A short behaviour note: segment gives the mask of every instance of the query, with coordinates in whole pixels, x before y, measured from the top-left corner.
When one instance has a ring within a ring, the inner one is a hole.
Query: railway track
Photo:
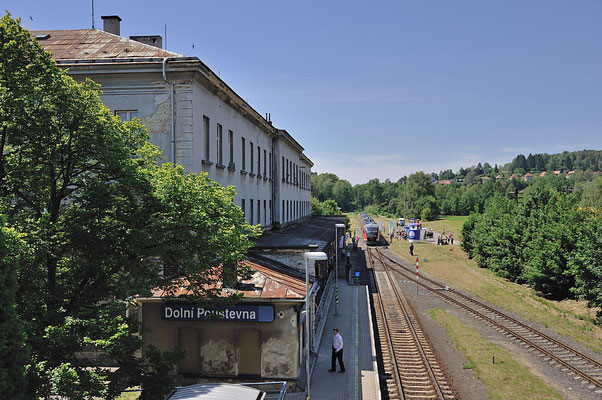
[[[418,320],[397,287],[397,283],[382,256],[372,249],[368,248],[369,263],[374,270],[375,279],[378,287],[378,293],[373,294],[377,323],[381,345],[384,368],[387,376],[386,381],[389,399],[420,400],[426,399],[449,400],[454,398],[453,394],[424,334]]]
[[[602,364],[598,361],[545,334],[482,302],[467,296],[455,290],[426,277],[420,277],[419,285],[423,288],[440,296],[450,303],[462,309],[490,325],[495,329],[519,344],[535,351],[546,361],[565,372],[574,379],[579,381],[597,394],[602,394]],[[413,280],[415,276],[413,269],[405,266],[398,261],[392,258],[379,249],[370,249],[374,254],[378,254],[379,259],[387,263],[392,270],[408,279]],[[373,257],[371,261],[378,257]]]

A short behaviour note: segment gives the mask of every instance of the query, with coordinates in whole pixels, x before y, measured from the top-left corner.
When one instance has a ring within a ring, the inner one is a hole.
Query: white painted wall
[[[310,204],[311,196],[309,180],[311,166],[301,159],[299,149],[283,137],[275,141],[269,133],[254,124],[195,79],[195,71],[167,73],[168,79],[175,84],[176,162],[184,166],[186,172],[207,172],[210,178],[225,186],[236,186],[235,204],[244,207],[248,222],[267,228],[273,225],[271,207],[275,207],[273,196],[270,160],[270,154],[280,154],[272,160],[278,173],[274,183],[278,188],[279,203],[277,221],[284,225],[297,221],[310,214]],[[151,143],[159,147],[163,153],[162,162],[171,162],[170,124],[171,120],[170,88],[158,70],[138,73],[121,73],[116,69],[112,71],[93,72],[77,71],[78,80],[89,77],[101,84],[103,92],[101,98],[104,104],[112,110],[136,110],[141,121],[148,129]],[[223,148],[223,167],[217,166],[217,123],[222,126]],[[203,116],[209,117],[209,163],[204,162],[206,149]],[[230,130],[233,134],[233,170],[229,168],[230,156],[228,137]],[[257,145],[261,152],[260,176],[257,175]],[[245,169],[242,164],[242,144],[241,138],[245,139]],[[282,155],[285,159],[285,182],[282,181]],[[253,166],[251,170],[250,143],[253,143]],[[307,188],[302,188],[304,175]],[[284,200],[284,220],[282,212],[282,200]],[[289,164],[287,180],[286,160]],[[260,204],[258,219],[257,200]],[[251,213],[251,200],[253,200],[253,212]],[[107,65],[99,68],[112,68]],[[264,151],[267,158],[264,162]]]

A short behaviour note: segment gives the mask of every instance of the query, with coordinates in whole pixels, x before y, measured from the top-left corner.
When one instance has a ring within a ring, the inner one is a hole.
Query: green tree
[[[589,307],[595,307],[599,310],[597,312],[598,324],[602,324],[602,268],[600,267],[602,264],[602,214],[598,211],[596,212],[588,212],[583,223],[579,226],[579,230],[574,251],[569,263],[576,280],[573,292],[580,297],[588,301]]]
[[[173,292],[172,278],[158,273],[159,268],[169,266],[187,276],[196,295],[211,298],[215,293],[203,289],[203,285],[213,281],[215,274],[238,266],[259,229],[248,225],[240,208],[233,203],[234,189],[221,187],[203,174],[184,174],[183,168],[169,164],[157,165],[159,150],[148,143],[148,135],[139,122],[122,123],[100,102],[98,86],[89,80],[79,85],[70,78],[15,20],[6,14],[0,22],[0,210],[7,215],[7,223],[25,234],[24,240],[32,251],[32,261],[19,268],[17,306],[32,354],[28,369],[28,398],[55,396],[112,397],[131,382],[144,383],[149,370],[161,370],[178,358],[179,351],[163,352],[152,360],[134,356],[142,344],[134,335],[138,327],[131,321],[123,318],[123,309],[111,299],[125,299],[136,294],[147,295],[154,286]],[[84,346],[95,346],[122,366],[116,371],[84,369],[79,354]]]
[[[348,181],[344,180],[337,180],[332,189],[332,194],[333,198],[341,209],[344,211],[351,211],[352,207],[353,196],[352,187]]]
[[[26,363],[25,344],[20,322],[17,317],[16,308],[17,276],[17,271],[21,262],[21,258],[25,255],[24,244],[21,237],[14,230],[5,226],[5,218],[0,214],[0,350],[0,392],[5,398],[16,399],[26,399],[23,388],[25,387],[24,368]]]
[[[429,175],[421,171],[410,175],[407,180],[406,187],[406,195],[407,213],[409,218],[420,218],[423,208],[433,203],[426,199],[430,196],[434,199],[435,191],[435,186],[431,181]],[[400,194],[401,198],[401,204],[403,204],[403,192]]]

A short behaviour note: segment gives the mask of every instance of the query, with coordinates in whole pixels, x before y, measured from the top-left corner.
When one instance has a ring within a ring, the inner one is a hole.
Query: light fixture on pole
[[[338,253],[339,249],[338,238],[338,228],[346,228],[346,224],[337,223],[339,224],[335,224],[335,288],[336,286],[335,293],[335,315],[338,315],[338,303],[339,299],[338,294]]]
[[[310,317],[309,308],[309,260],[317,261],[322,260],[327,260],[328,256],[323,252],[305,252],[304,254],[306,275],[306,284],[305,307],[305,327],[306,361],[306,368],[307,384],[306,388],[307,395],[307,399],[310,399],[310,350],[309,331],[310,333],[309,324],[309,315]]]

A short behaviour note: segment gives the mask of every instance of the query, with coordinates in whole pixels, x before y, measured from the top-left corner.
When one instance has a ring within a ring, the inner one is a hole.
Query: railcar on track
[[[367,212],[361,212],[362,223],[363,237],[367,244],[375,244],[379,243],[380,239],[380,229],[377,223],[372,218]]]

